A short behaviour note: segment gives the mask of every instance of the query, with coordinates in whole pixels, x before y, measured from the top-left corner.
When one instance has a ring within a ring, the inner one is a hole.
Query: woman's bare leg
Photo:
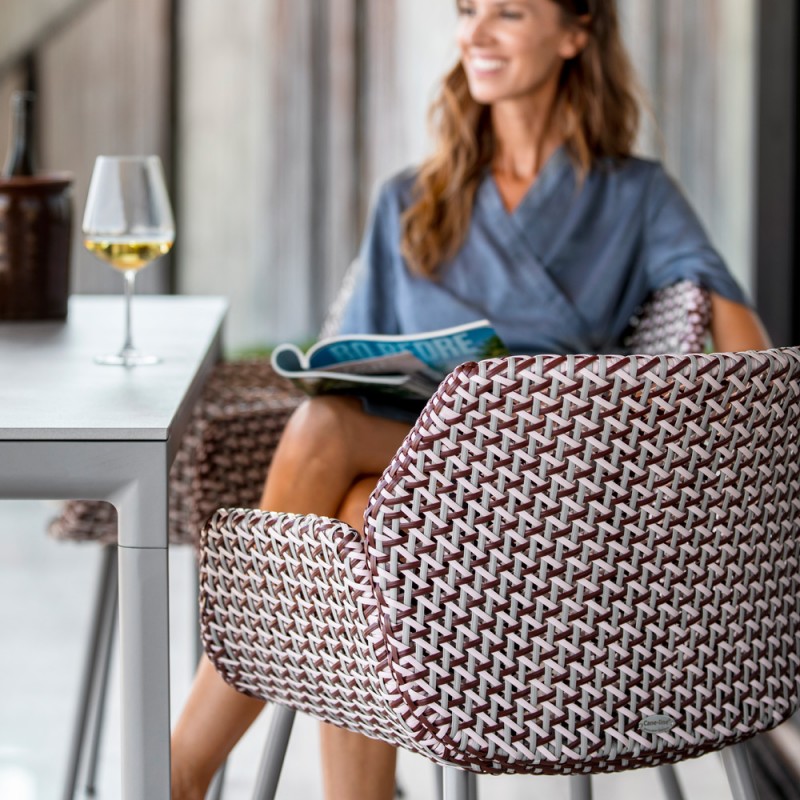
[[[359,401],[352,398],[322,397],[304,403],[290,419],[274,457],[260,506],[269,510],[334,516],[359,475],[379,475],[392,458],[408,429],[408,425],[368,415],[363,412]],[[264,703],[240,694],[226,684],[207,659],[203,656],[188,699],[173,733],[172,746],[173,800],[202,800],[211,779],[234,745],[259,713]]]
[[[396,749],[385,743],[323,722],[320,727],[323,779],[326,800],[390,800],[394,797],[395,783]],[[363,533],[363,516],[369,497],[378,480],[378,474],[361,478],[352,487],[335,517]]]
[[[240,693],[225,683],[205,654],[200,661],[189,696],[173,732],[171,749],[172,763],[172,796],[174,800],[202,800],[215,773],[235,744],[256,718],[264,706],[264,702]]]
[[[396,748],[383,742],[321,722],[320,728],[324,794],[326,800],[390,800],[394,797],[395,787]]]
[[[354,482],[362,475],[380,475],[393,457],[408,431],[408,424],[369,415],[363,412],[359,399],[346,397],[326,396],[304,402],[290,419],[275,455],[260,503],[261,508],[285,512],[310,513],[325,516],[335,516]]]

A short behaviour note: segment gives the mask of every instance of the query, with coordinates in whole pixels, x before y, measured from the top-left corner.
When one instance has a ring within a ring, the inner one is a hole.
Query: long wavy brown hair
[[[464,69],[460,61],[445,77],[438,97],[431,106],[430,119],[436,141],[435,153],[420,167],[414,189],[414,201],[402,218],[401,251],[412,270],[432,277],[440,265],[454,256],[463,244],[470,222],[476,191],[485,170],[492,162],[495,146],[489,108],[471,98]],[[621,37],[616,0],[551,0],[561,7],[563,24],[584,26],[588,33],[588,41],[580,54],[564,63],[553,113],[554,120],[581,181],[600,158],[621,159],[630,155],[638,131],[639,117],[638,91],[632,67]]]

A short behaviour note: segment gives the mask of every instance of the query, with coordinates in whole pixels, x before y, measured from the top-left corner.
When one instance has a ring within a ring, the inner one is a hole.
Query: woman
[[[361,251],[361,273],[342,322],[342,332],[411,333],[488,317],[514,352],[614,352],[633,311],[651,291],[688,277],[712,290],[713,338],[720,351],[769,347],[764,331],[680,193],[658,164],[630,157],[638,122],[631,69],[621,41],[614,0],[460,0],[458,33],[461,61],[446,77],[434,111],[438,132],[438,150],[418,171],[401,174],[382,187]],[[324,397],[306,401],[291,419],[277,451],[261,503],[263,509],[333,516],[360,530],[369,494],[405,435],[418,409],[366,406],[354,398]],[[204,660],[173,738],[173,797],[200,799],[219,764],[262,708],[262,703],[234,692]],[[389,798],[393,796],[395,752],[391,746],[323,724],[322,757],[327,798]]]

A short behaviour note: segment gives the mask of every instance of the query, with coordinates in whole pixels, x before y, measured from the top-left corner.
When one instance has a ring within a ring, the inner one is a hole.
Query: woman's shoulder
[[[613,159],[609,158],[603,159],[598,163],[593,171],[599,177],[614,180],[619,180],[634,183],[639,183],[646,188],[655,181],[668,179],[668,174],[662,162],[656,159],[631,155],[626,157]]]
[[[592,180],[600,191],[607,190],[624,195],[639,204],[642,209],[659,206],[664,202],[682,195],[676,182],[669,174],[662,162],[656,159],[637,156],[629,156],[621,159],[607,159],[599,163],[592,171]]]

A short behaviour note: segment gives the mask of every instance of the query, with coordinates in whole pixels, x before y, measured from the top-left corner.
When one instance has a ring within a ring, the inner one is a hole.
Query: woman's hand
[[[756,349],[766,349],[772,346],[768,335],[756,313],[748,307],[722,297],[715,293],[711,294],[712,309],[711,332],[715,350],[732,352]]]

